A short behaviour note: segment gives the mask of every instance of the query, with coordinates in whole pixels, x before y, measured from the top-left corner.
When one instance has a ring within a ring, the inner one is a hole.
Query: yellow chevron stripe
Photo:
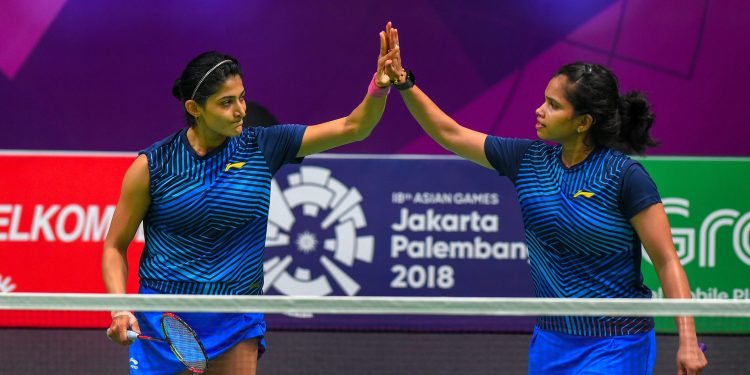
[[[574,196],[573,198],[577,198],[578,196],[582,196],[586,198],[590,198],[594,196],[595,194],[590,192],[582,191],[584,190],[579,190]]]
[[[226,165],[225,172],[232,168],[236,168],[239,169],[243,167],[246,163],[244,162],[239,162],[235,163],[230,163]]]

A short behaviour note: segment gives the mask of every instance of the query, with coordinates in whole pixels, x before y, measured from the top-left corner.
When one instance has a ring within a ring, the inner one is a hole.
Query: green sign
[[[673,241],[681,262],[687,274],[694,299],[750,299],[750,158],[647,157],[638,159],[653,178],[659,190],[671,225]],[[750,333],[750,318],[696,318],[697,333]],[[645,255],[642,268],[646,284],[653,290],[656,298],[665,298],[657,274]],[[657,332],[677,332],[672,318],[657,318]]]

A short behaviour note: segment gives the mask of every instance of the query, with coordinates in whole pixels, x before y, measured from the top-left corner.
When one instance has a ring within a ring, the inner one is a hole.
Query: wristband
[[[394,87],[399,90],[401,91],[406,90],[414,86],[415,84],[415,77],[412,71],[408,70],[406,73],[406,78],[403,83],[394,83]]]
[[[385,87],[381,87],[377,86],[376,81],[377,73],[375,73],[368,87],[367,94],[374,97],[383,97],[387,96],[390,90],[390,85]]]

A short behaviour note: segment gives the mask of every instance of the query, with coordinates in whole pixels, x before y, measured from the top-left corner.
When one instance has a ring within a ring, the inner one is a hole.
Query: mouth
[[[538,130],[546,127],[547,126],[537,121],[535,125],[535,129]]]

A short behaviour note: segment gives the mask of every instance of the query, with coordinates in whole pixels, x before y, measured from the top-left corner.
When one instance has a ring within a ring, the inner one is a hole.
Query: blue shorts
[[[607,337],[594,337],[571,335],[543,330],[535,327],[530,345],[528,374],[589,374],[646,375],[652,374],[656,357],[656,345],[655,334],[653,330],[645,333],[631,335]]]
[[[259,356],[266,350],[266,344],[264,338],[266,327],[263,314],[255,313],[185,313],[179,312],[175,314],[181,318],[194,330],[204,346],[209,360],[213,359],[227,351],[243,340],[259,338]],[[130,347],[130,373],[134,375],[178,374],[186,369],[175,357],[168,345],[157,342],[142,340],[136,340]],[[163,312],[135,312],[142,334],[158,338],[163,338],[160,321]],[[139,293],[144,294],[157,294],[159,293],[141,286]]]

